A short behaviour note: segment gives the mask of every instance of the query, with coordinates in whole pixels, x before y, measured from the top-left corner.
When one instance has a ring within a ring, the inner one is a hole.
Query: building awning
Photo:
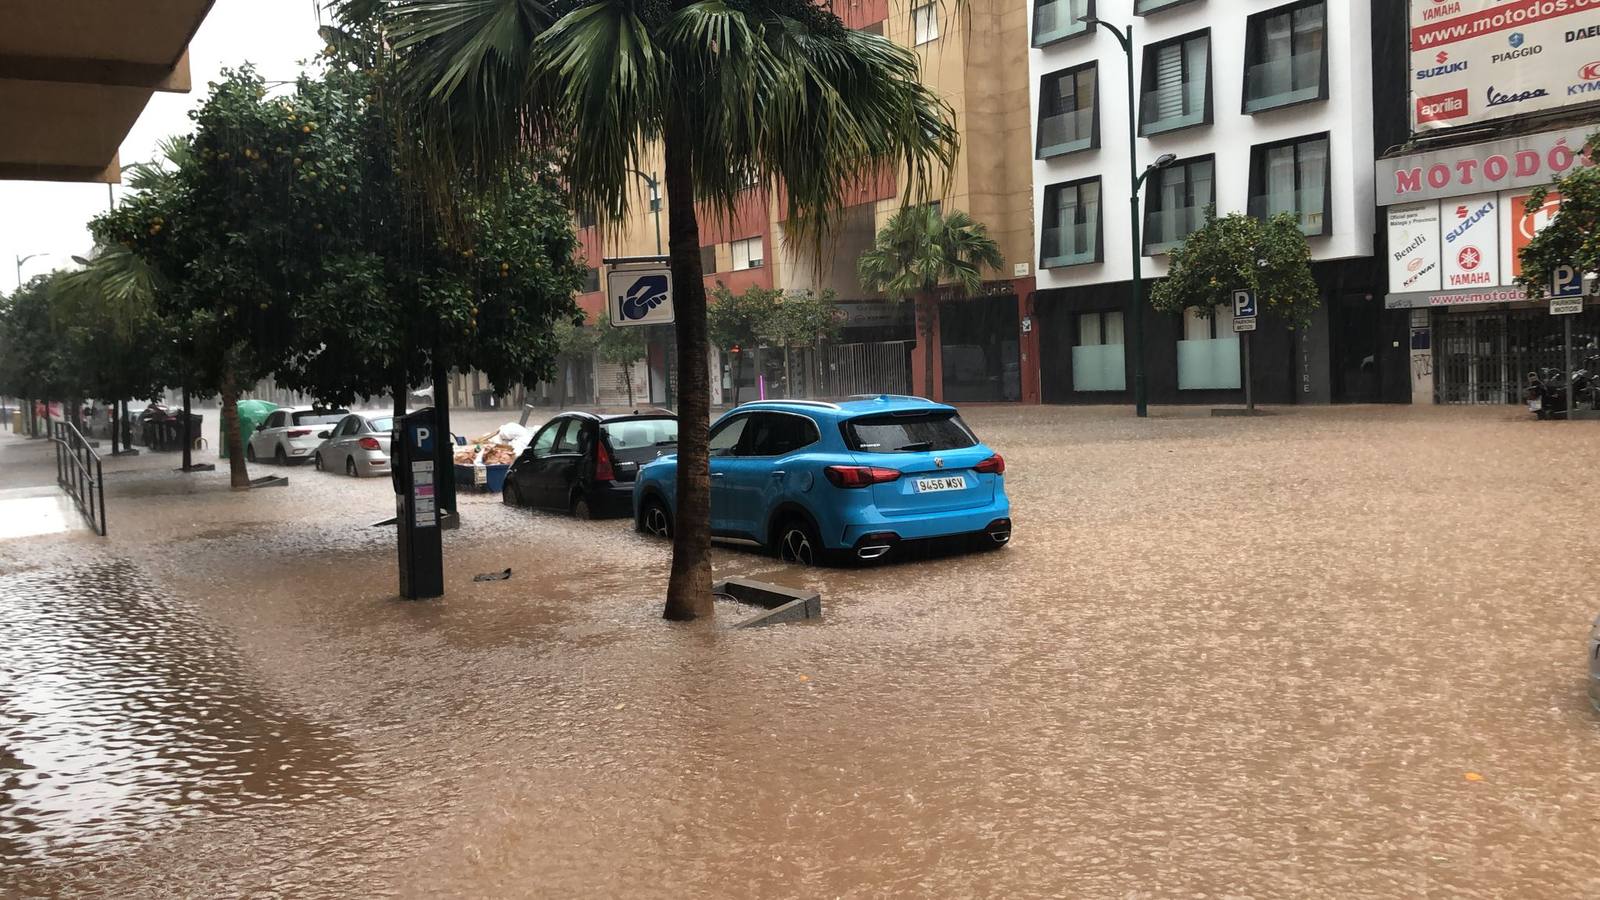
[[[186,92],[191,89],[187,48],[214,0],[0,0],[0,119],[0,180],[35,180],[114,183],[120,180],[118,149],[155,91]]]

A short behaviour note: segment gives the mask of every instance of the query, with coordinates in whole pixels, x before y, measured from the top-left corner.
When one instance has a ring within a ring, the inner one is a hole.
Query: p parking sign
[[[674,312],[671,272],[667,267],[658,265],[634,267],[619,265],[610,270],[608,276],[608,302],[611,324],[618,327],[672,323],[675,317]]]

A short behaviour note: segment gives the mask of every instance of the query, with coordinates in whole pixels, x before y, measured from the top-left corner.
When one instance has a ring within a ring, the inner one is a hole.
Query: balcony
[[[1094,147],[1094,109],[1091,107],[1062,113],[1042,118],[1039,125],[1037,158],[1043,159]]]
[[[1195,206],[1152,211],[1145,216],[1142,236],[1144,253],[1149,256],[1168,252],[1182,242],[1187,236],[1200,228],[1205,223],[1205,206]]]
[[[1279,192],[1251,196],[1249,200],[1249,211],[1251,215],[1264,221],[1279,213],[1289,213],[1298,219],[1302,233],[1310,237],[1328,234],[1327,205],[1327,194],[1322,188],[1292,191]]]
[[[1041,267],[1064,267],[1098,262],[1097,228],[1095,224],[1084,223],[1066,226],[1048,227],[1043,230],[1041,245]]]
[[[1084,21],[1090,14],[1090,0],[1041,0],[1035,8],[1032,46],[1039,47],[1089,32],[1089,25]]]
[[[1206,79],[1202,76],[1185,82],[1178,88],[1165,88],[1144,92],[1142,96],[1140,135],[1146,136],[1204,124],[1207,120],[1206,99]]]
[[[1249,66],[1247,70],[1243,110],[1251,114],[1303,102],[1317,100],[1323,98],[1323,52],[1316,50]]]

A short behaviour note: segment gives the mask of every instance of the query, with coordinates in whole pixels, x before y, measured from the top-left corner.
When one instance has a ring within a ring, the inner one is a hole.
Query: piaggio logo
[[[1508,37],[1508,44],[1513,48],[1520,48],[1525,43],[1525,36],[1520,32],[1512,32]]]
[[[1466,88],[1417,98],[1416,117],[1420,122],[1446,120],[1468,115],[1468,94]]]

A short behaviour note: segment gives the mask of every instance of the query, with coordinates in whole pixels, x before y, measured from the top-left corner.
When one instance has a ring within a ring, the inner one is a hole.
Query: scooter
[[[1540,420],[1565,418],[1568,410],[1567,394],[1570,386],[1573,399],[1573,408],[1600,409],[1600,354],[1585,359],[1585,367],[1574,370],[1569,378],[1562,370],[1545,366],[1528,374],[1528,385],[1525,395],[1529,410]]]

